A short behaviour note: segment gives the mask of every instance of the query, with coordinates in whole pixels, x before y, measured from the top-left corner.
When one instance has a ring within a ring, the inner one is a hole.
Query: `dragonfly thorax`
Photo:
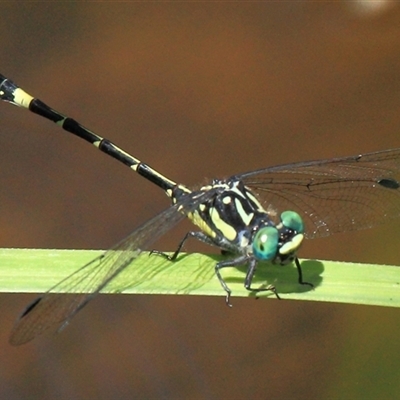
[[[224,181],[214,180],[212,185],[201,188],[201,190],[216,190],[216,195],[205,203],[201,204],[196,213],[197,221],[193,220],[212,240],[217,245],[227,250],[238,253],[246,254],[260,260],[270,260],[275,263],[284,264],[292,261],[303,239],[304,225],[302,219],[296,212],[290,211],[283,212],[278,220],[276,213],[272,214],[264,209],[253,193],[239,180],[232,180]]]
[[[214,180],[211,185],[203,187],[199,191],[211,190],[215,191],[215,195],[205,203],[202,203],[196,211],[199,218],[195,223],[217,244],[222,247],[236,252],[240,252],[250,244],[254,232],[260,224],[265,225],[274,225],[271,219],[251,192],[245,187],[241,181],[227,180],[229,181]]]

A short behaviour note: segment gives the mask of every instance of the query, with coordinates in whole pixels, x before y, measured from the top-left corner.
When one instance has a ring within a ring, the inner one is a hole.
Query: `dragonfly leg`
[[[193,231],[189,231],[183,238],[175,251],[172,255],[156,250],[152,250],[149,255],[151,255],[155,254],[163,257],[170,261],[175,261],[178,256],[179,255],[186,240],[192,237],[204,243],[215,246],[217,245],[211,238],[202,232]]]
[[[255,288],[251,287],[252,281],[253,278],[256,270],[257,264],[257,260],[253,259],[249,261],[249,266],[247,271],[244,285],[246,289],[252,292],[270,291],[274,293],[277,298],[277,299],[281,299],[274,285],[268,285],[267,287],[261,288]]]
[[[231,291],[227,285],[220,272],[222,268],[230,267],[234,267],[240,265],[242,265],[247,262],[249,257],[246,255],[238,257],[236,259],[223,261],[218,262],[215,266],[215,272],[220,283],[223,289],[225,290],[226,294],[226,304],[230,307],[232,307],[232,304],[230,303]]]
[[[298,282],[302,285],[307,285],[313,288],[314,288],[314,285],[311,283],[303,281],[303,278],[301,266],[299,261],[297,257],[295,259],[295,263],[297,268],[298,274]]]

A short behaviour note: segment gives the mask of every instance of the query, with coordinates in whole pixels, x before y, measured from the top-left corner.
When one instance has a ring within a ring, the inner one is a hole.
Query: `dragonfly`
[[[62,329],[72,317],[134,261],[145,250],[186,217],[198,228],[186,234],[173,254],[169,255],[156,251],[151,251],[172,261],[176,260],[186,240],[192,238],[221,249],[227,258],[215,263],[215,274],[225,292],[225,303],[230,306],[231,290],[220,273],[224,268],[246,266],[244,281],[245,288],[253,293],[269,291],[279,299],[278,290],[272,285],[254,286],[252,282],[258,265],[268,266],[268,262],[282,266],[294,263],[298,273],[298,283],[312,287],[312,283],[304,281],[301,265],[297,253],[304,239],[318,238],[341,232],[368,228],[400,215],[400,148],[386,150],[346,157],[302,162],[273,166],[235,175],[224,179],[214,179],[209,184],[196,189],[191,189],[166,177],[147,164],[132,156],[109,140],[100,136],[73,119],[58,112],[20,88],[11,80],[0,74],[0,99],[28,110],[55,123],[66,131],[88,142],[162,189],[170,199],[172,205],[137,228],[127,237],[112,248],[71,274],[28,305],[18,319],[11,333],[10,344],[17,345],[27,343],[51,327]]]

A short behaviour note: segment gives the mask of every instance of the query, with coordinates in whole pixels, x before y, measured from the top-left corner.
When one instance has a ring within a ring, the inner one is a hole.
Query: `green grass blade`
[[[362,264],[328,261],[301,260],[304,279],[314,284],[315,290],[297,283],[297,269],[291,265],[283,267],[266,264],[260,264],[253,282],[254,287],[270,284],[275,285],[282,299],[339,302],[344,303],[400,307],[400,268],[395,266]],[[182,254],[176,262],[170,262],[162,258],[144,253],[136,260],[105,289],[102,293],[157,294],[183,294],[224,296],[224,293],[214,273],[214,266],[217,261],[225,258],[221,256],[197,254]],[[102,251],[86,250],[0,249],[0,292],[18,293],[35,292],[44,292],[103,252]],[[221,273],[232,291],[233,297],[256,297],[242,286],[246,268],[224,268]],[[260,293],[260,297],[276,298],[270,293]]]

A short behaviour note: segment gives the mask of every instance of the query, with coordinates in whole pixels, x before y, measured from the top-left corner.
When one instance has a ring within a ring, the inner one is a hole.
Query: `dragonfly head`
[[[304,238],[304,224],[299,214],[293,211],[284,211],[280,217],[280,223],[275,226],[262,226],[256,233],[253,240],[252,247],[253,253],[256,258],[260,260],[271,260],[275,264],[285,265],[293,261],[298,250]]]

